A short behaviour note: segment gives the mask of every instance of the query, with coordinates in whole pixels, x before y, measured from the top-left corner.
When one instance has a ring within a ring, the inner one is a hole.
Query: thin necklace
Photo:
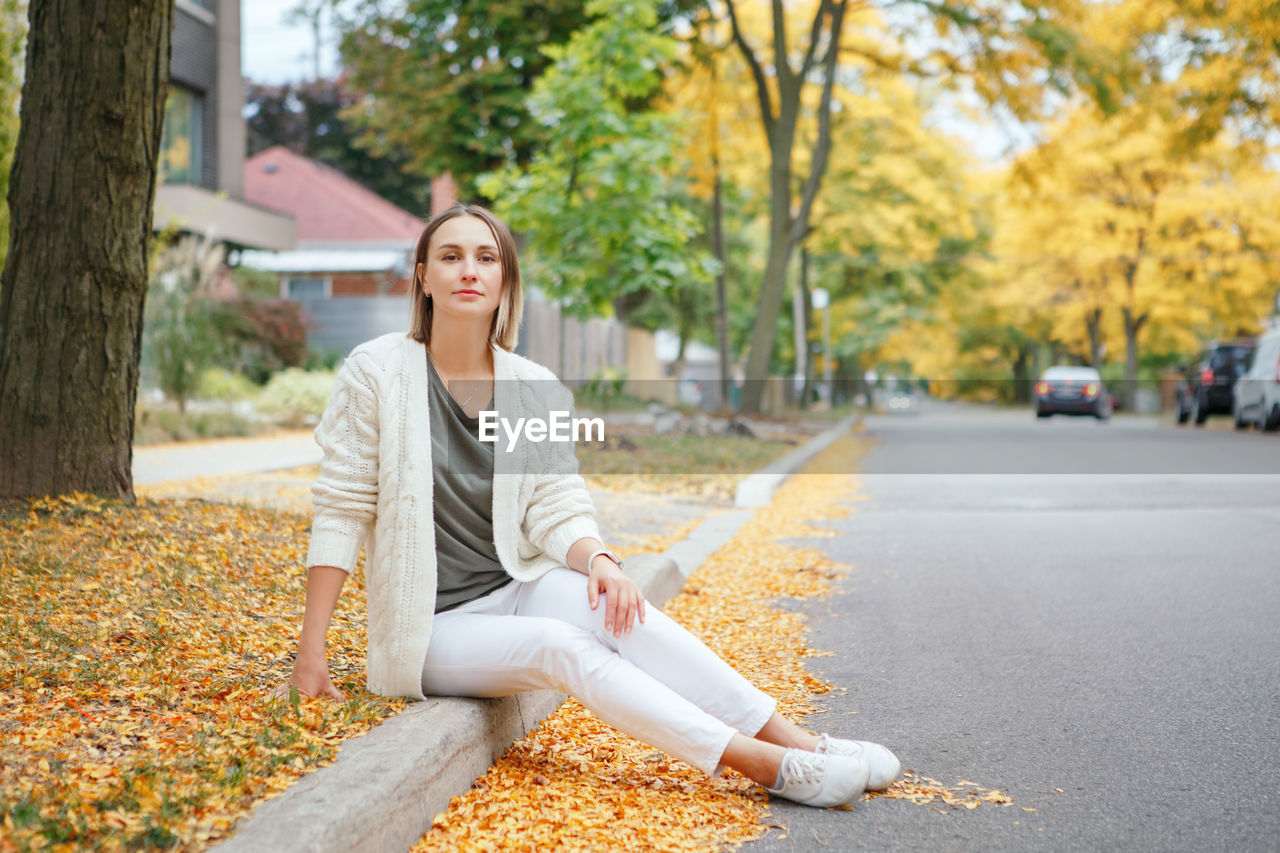
[[[457,397],[453,395],[450,387],[451,381],[438,366],[431,357],[429,349],[427,355],[429,361],[441,379],[446,388],[447,392],[457,401]],[[475,394],[474,392],[458,403],[459,407],[465,409],[466,405],[474,398]]]

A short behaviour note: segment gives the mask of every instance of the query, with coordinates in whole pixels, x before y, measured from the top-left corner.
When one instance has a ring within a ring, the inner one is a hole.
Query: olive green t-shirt
[[[494,543],[492,503],[495,444],[478,440],[479,420],[468,416],[451,394],[428,358],[430,379],[429,405],[433,471],[433,504],[437,565],[436,613],[452,609],[502,587],[512,580],[500,564]]]

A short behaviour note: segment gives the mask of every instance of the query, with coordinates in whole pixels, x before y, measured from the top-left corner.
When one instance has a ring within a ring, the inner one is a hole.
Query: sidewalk
[[[258,438],[218,439],[139,447],[134,447],[132,467],[135,485],[153,485],[163,482],[188,480],[221,475],[258,473],[318,464],[323,456],[312,432],[308,430],[283,432]]]
[[[367,734],[344,743],[333,763],[298,780],[282,795],[259,805],[230,838],[215,847],[224,853],[291,851],[407,850],[429,829],[435,816],[447,809],[450,798],[465,792],[512,743],[527,734],[567,698],[553,691],[536,691],[496,700],[433,698],[413,704]],[[666,496],[593,492],[602,529],[622,548],[630,541],[651,541],[696,522],[689,534],[660,553],[645,553],[627,559],[627,571],[640,585],[648,601],[660,607],[680,590],[686,578],[736,533],[789,475],[853,426],[850,417],[740,483],[733,508]],[[140,484],[241,475],[318,463],[320,455],[309,432],[263,438],[204,442],[197,445],[136,449],[134,469]],[[199,491],[208,484],[191,483]]]

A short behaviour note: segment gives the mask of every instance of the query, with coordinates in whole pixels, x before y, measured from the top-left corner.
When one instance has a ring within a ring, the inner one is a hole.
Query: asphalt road
[[[857,476],[867,497],[848,519],[828,523],[842,535],[810,543],[854,567],[837,596],[792,605],[810,615],[812,645],[837,654],[812,660],[812,669],[847,692],[821,700],[826,713],[808,720],[813,728],[887,743],[917,772],[951,784],[963,779],[1010,793],[1015,805],[940,812],[910,802],[875,799],[846,812],[809,809],[774,800],[772,822],[785,826],[746,848],[750,852],[802,850],[1276,850],[1280,842],[1280,435],[1174,427],[1154,419],[1116,417],[1109,425],[1062,418],[1037,423],[1031,413],[942,408],[907,416],[872,417],[865,430],[876,443]],[[1072,474],[1091,467],[1116,473]]]

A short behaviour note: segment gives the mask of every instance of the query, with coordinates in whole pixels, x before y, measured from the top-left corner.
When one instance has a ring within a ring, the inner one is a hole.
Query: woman
[[[457,204],[429,221],[417,245],[411,332],[380,337],[355,349],[339,372],[328,408],[315,433],[325,455],[316,485],[304,619],[291,681],[303,695],[343,698],[329,678],[324,638],[343,583],[365,544],[368,605],[368,684],[375,693],[421,699],[425,694],[491,697],[549,687],[571,694],[607,723],[710,773],[731,766],[782,797],[814,806],[840,805],[891,783],[901,769],[898,760],[881,745],[808,734],[777,713],[774,702],[662,613],[651,607],[602,541],[570,443],[479,441],[479,412],[493,410],[510,423],[571,408],[570,395],[549,371],[512,353],[522,310],[520,277],[512,234],[488,210]]]

